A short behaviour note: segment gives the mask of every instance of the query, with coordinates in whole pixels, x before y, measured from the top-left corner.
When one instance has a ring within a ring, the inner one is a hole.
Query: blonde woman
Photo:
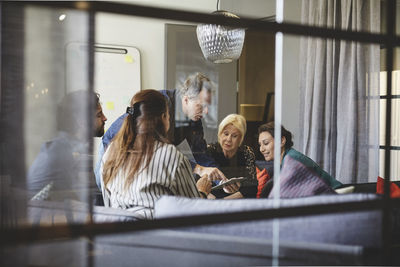
[[[100,170],[102,176],[101,183],[104,202],[106,207],[118,208],[132,211],[140,219],[153,219],[154,203],[163,195],[175,195],[193,198],[198,197],[206,198],[211,189],[211,184],[206,175],[199,179],[196,185],[189,160],[172,145],[168,143],[167,134],[170,124],[167,100],[161,93],[155,90],[143,90],[133,97],[130,105],[127,109],[128,116],[124,119],[121,129],[113,139],[102,159]]]
[[[257,185],[255,161],[255,156],[253,150],[248,146],[242,144],[246,133],[246,121],[243,116],[236,114],[230,114],[223,119],[219,125],[218,132],[218,143],[208,145],[207,152],[216,162],[220,170],[224,173],[227,178],[240,177],[246,177],[250,180],[242,183],[241,184],[239,189],[237,192],[238,187],[236,187],[236,192],[230,195],[228,192],[232,193],[232,190],[213,190],[212,193],[216,198],[255,198],[257,191]]]

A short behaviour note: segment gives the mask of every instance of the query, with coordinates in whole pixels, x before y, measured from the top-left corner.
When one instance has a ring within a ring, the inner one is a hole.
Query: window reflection
[[[92,167],[108,149],[100,141],[101,153],[93,151],[93,137],[101,136],[105,121],[114,104],[106,101],[103,115],[89,86],[88,67],[88,50],[78,56],[83,64],[67,65],[70,54],[65,51],[71,42],[88,43],[89,26],[87,13],[41,8],[25,8],[24,13],[24,25],[15,28],[17,33],[23,33],[13,51],[6,42],[6,55],[2,55],[5,64],[13,62],[10,57],[16,54],[24,57],[19,67],[11,83],[2,83],[2,104],[7,103],[6,129],[16,130],[12,143],[1,144],[2,164],[13,170],[2,176],[2,197],[11,203],[14,197],[21,202],[14,210],[1,210],[2,221],[17,221],[41,226],[62,223],[91,222],[91,208],[96,222],[107,221],[131,220],[132,216],[120,204],[110,210],[93,201],[96,196],[102,200],[107,188],[101,186],[101,172]],[[324,170],[345,185],[363,183],[371,194],[375,192],[375,183],[382,160],[378,159],[379,131],[386,126],[379,126],[379,105],[384,106],[386,100],[377,100],[382,87],[378,85],[379,63],[379,47],[355,42],[313,38],[303,38],[304,51],[300,49],[300,37],[284,36],[287,45],[284,49],[283,124],[294,133],[296,149],[319,164]],[[222,180],[219,171],[228,178],[242,176],[243,164],[248,158],[228,157],[230,141],[236,146],[237,131],[229,125],[219,134],[218,126],[228,114],[242,113],[239,107],[247,105],[258,108],[256,112],[271,112],[271,108],[264,107],[265,95],[273,92],[273,64],[256,64],[251,55],[252,49],[256,50],[248,40],[247,49],[241,60],[230,65],[211,65],[201,57],[192,25],[165,24],[165,21],[101,13],[96,15],[96,42],[125,44],[138,46],[143,59],[140,70],[142,82],[128,94],[131,98],[136,91],[152,88],[159,90],[178,90],[193,73],[205,73],[211,85],[206,95],[187,99],[193,111],[175,118],[174,126],[187,126],[193,121],[201,121],[204,127],[203,149],[206,144],[217,146],[216,151],[225,161],[214,166],[202,166],[211,169],[199,168],[199,154],[183,153],[195,163],[186,169],[191,173],[207,174],[212,180]],[[313,230],[317,232],[320,221],[345,228],[348,223],[352,236],[333,231],[311,236],[322,245],[333,244],[354,246],[381,247],[381,222],[380,211],[357,212],[355,217],[349,212],[335,220],[336,213],[322,220],[320,215],[312,215]],[[268,199],[240,201],[183,199],[170,197],[163,200],[159,217],[198,213],[239,211],[249,208],[271,209]],[[258,119],[265,116],[247,116],[243,110],[247,129],[239,145],[254,151],[251,176],[255,176],[253,167],[258,166],[259,177],[273,177],[272,157],[261,158],[257,129],[264,121]],[[293,199],[281,201],[289,206],[329,203],[334,204],[339,198],[343,201],[360,201],[379,200],[379,195],[351,195],[296,199],[294,194],[286,197]],[[205,228],[195,229],[207,233],[233,235],[255,238],[270,238],[269,232],[251,232],[252,226],[244,229],[232,223],[232,228],[222,228],[215,232]],[[290,220],[280,231],[290,229],[284,236],[288,242],[293,240],[304,241],[308,216],[295,217],[305,229],[299,233],[294,231]],[[72,253],[83,266],[86,255],[98,255],[96,250],[85,251],[87,243],[80,243]],[[8,94],[14,86],[17,106],[23,114],[18,114],[17,119],[9,117],[10,105]],[[259,47],[274,47],[272,38],[254,34],[252,42],[261,41]],[[233,184],[226,190],[247,197],[242,184]],[[194,134],[172,143],[182,150],[182,141],[188,140],[189,152],[197,152],[190,148]],[[392,150],[392,177],[397,175],[397,152]],[[370,2],[368,19],[379,18],[372,14],[374,3]],[[179,95],[177,104],[168,108],[184,109]],[[393,119],[394,143],[396,147],[396,115]],[[264,219],[258,226],[269,231],[270,227]],[[137,59],[124,57],[123,64],[132,64]],[[18,184],[18,195],[6,191]],[[354,220],[365,226],[367,230],[355,226]],[[23,158],[20,162],[7,165],[18,157]],[[392,102],[394,112],[398,109],[397,100]],[[193,204],[209,201],[200,208]],[[120,96],[117,88],[111,95]],[[282,176],[287,169],[282,163]],[[96,186],[94,173],[99,174]],[[125,92],[121,102],[127,101]],[[302,10],[297,9],[297,20]],[[295,168],[289,168],[299,177]],[[121,115],[128,105],[123,105]],[[257,196],[262,196],[257,186]],[[322,192],[312,192],[312,197]],[[124,28],[124,35],[117,31]],[[248,150],[237,149],[244,154]],[[213,187],[220,182],[213,181]],[[112,250],[112,257],[118,253]],[[380,25],[372,23],[373,28]],[[110,126],[115,118],[109,121]]]

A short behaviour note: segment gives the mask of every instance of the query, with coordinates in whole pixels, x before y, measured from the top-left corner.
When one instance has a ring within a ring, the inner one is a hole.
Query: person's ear
[[[283,136],[281,138],[281,148],[284,147],[285,147],[286,142],[286,138],[287,137]]]

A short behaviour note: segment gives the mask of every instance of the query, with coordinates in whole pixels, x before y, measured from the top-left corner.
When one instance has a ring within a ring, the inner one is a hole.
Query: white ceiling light
[[[212,24],[199,24],[196,29],[198,41],[203,54],[206,59],[214,63],[229,63],[236,60],[240,57],[243,46],[245,35],[245,29],[241,28],[235,28]],[[236,15],[226,11],[218,10],[218,0],[217,5],[217,11],[213,12],[212,14],[220,15],[239,19],[240,18]]]
[[[59,17],[59,21],[61,21],[65,20],[66,16],[66,14],[61,14]]]

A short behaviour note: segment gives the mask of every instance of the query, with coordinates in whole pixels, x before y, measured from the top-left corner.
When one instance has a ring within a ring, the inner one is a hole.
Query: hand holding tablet
[[[238,182],[242,182],[248,179],[249,178],[243,177],[238,177],[236,178],[232,178],[225,182],[221,182],[220,184],[215,186],[211,188],[211,190],[218,189],[220,189],[227,185],[233,184]]]

